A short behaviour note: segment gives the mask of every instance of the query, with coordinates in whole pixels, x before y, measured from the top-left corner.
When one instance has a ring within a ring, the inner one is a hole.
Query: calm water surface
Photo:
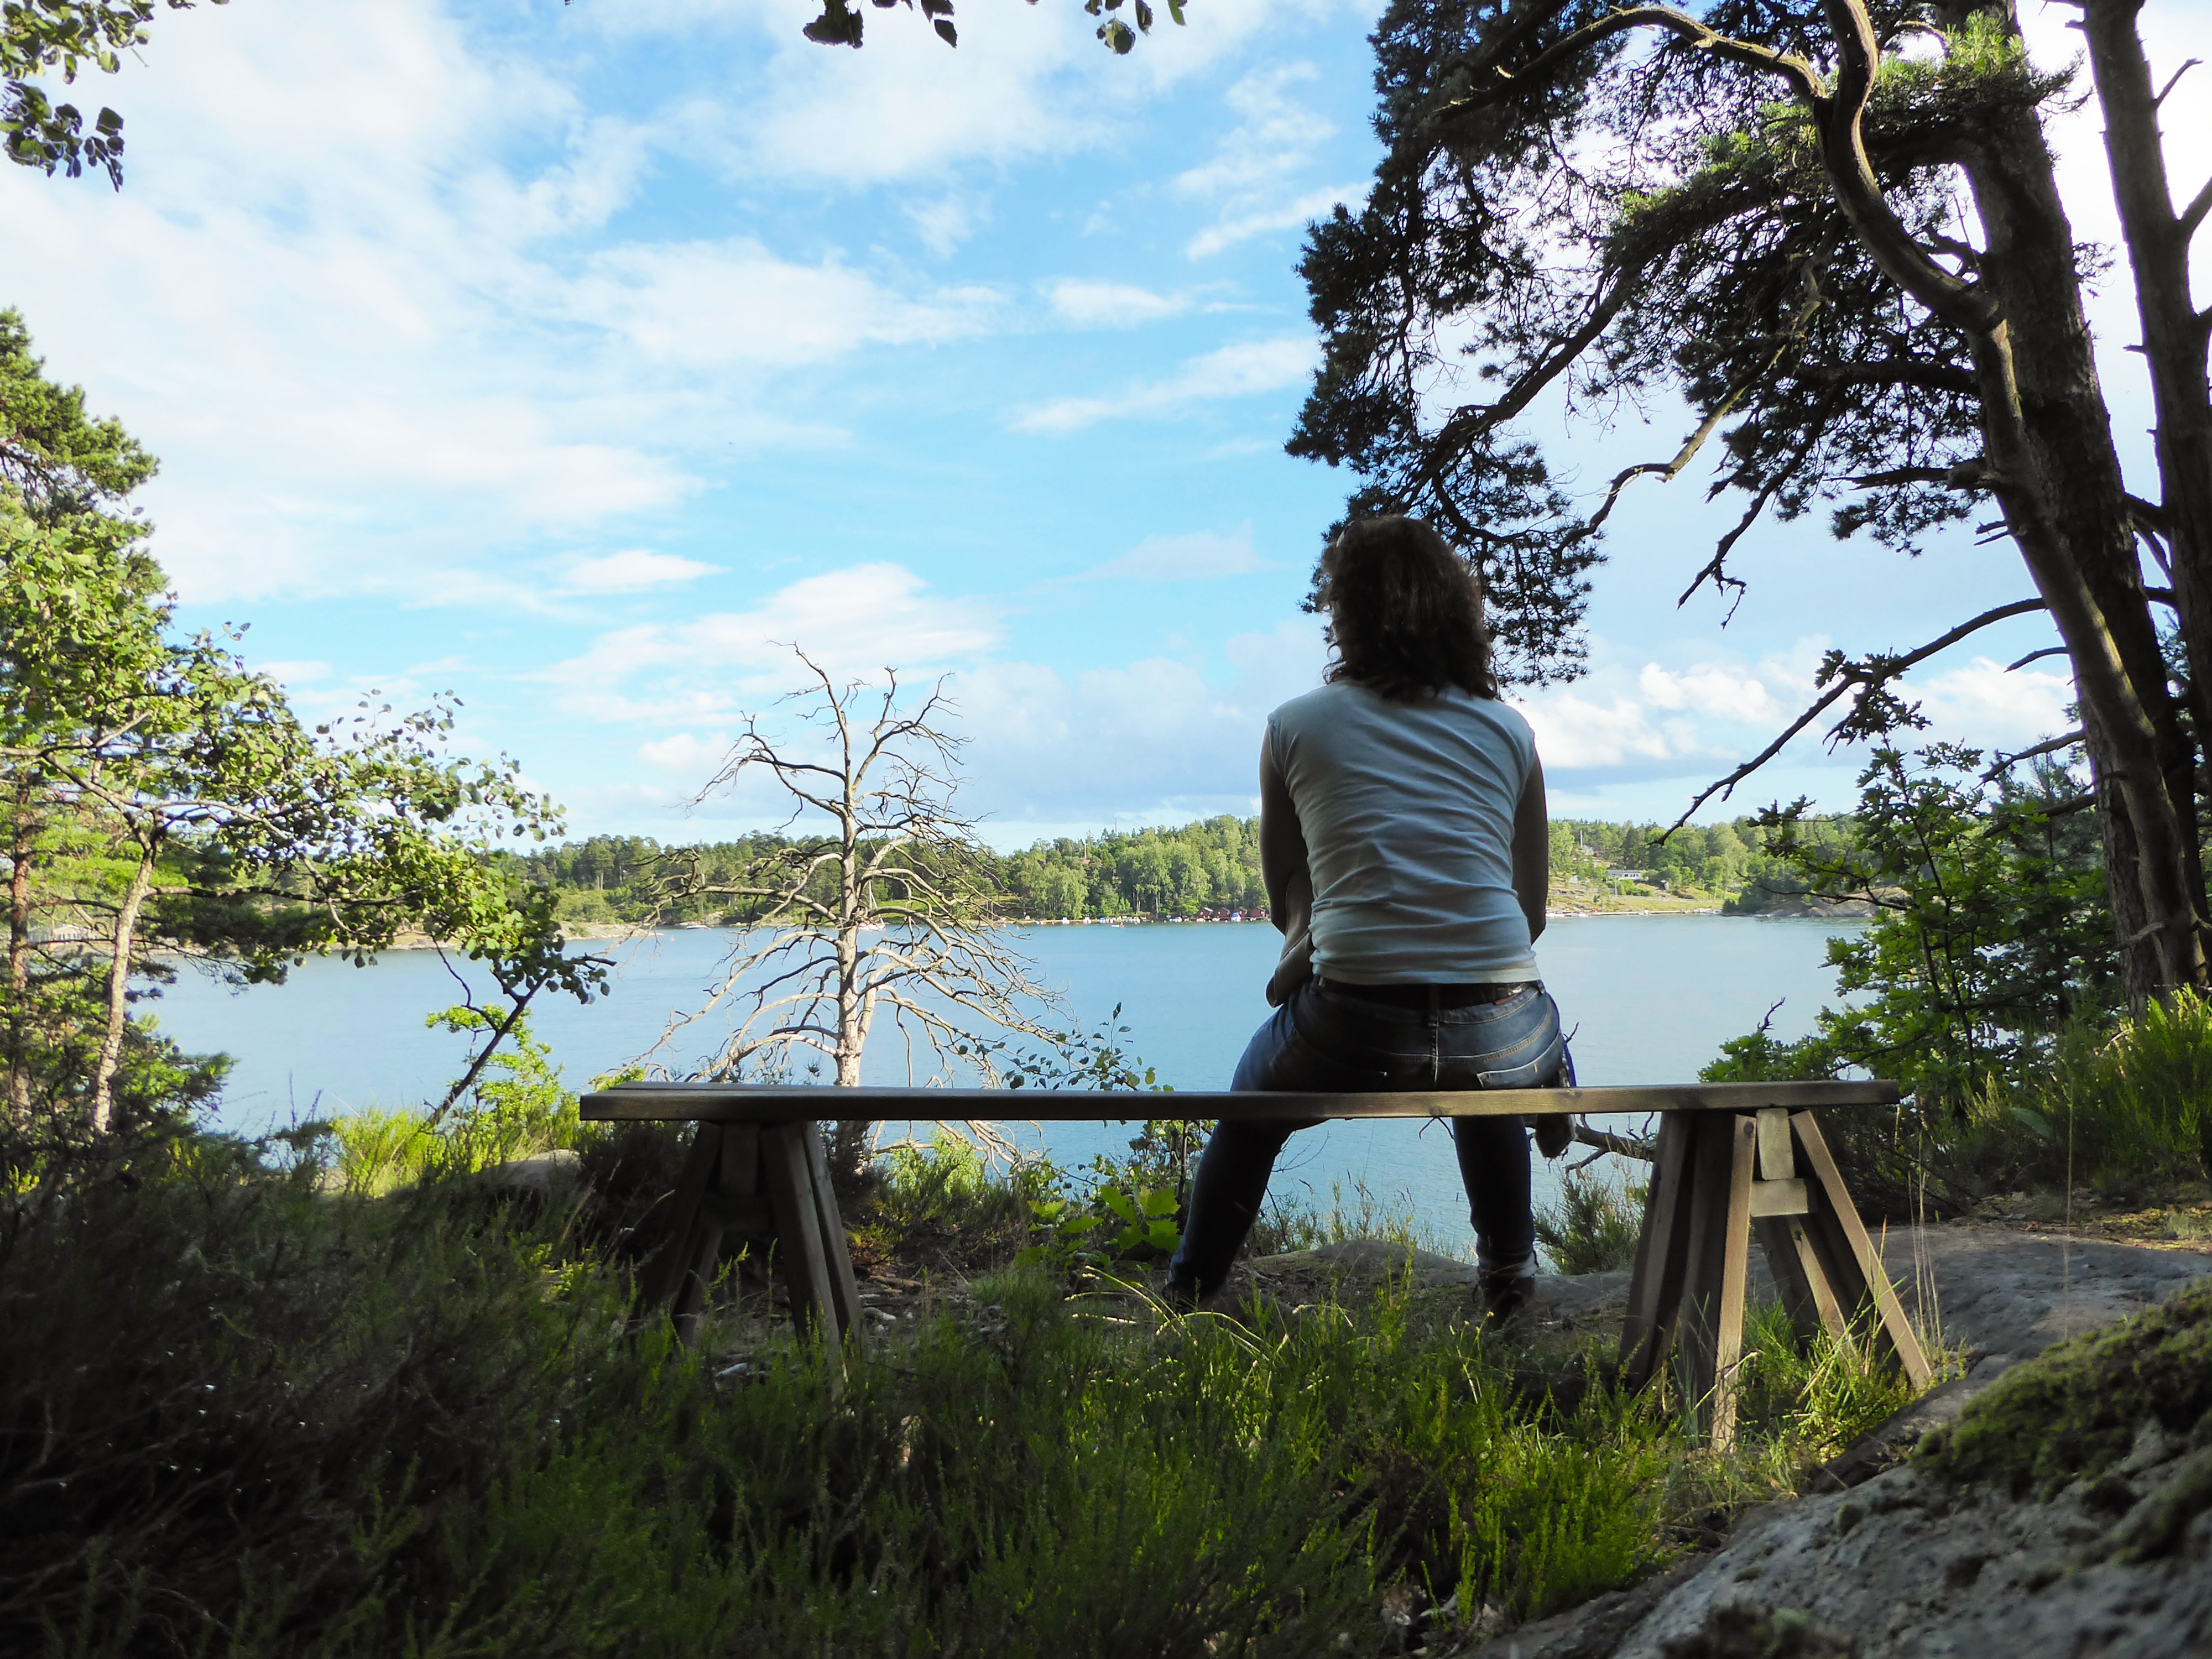
[[[1854,923],[1693,916],[1608,916],[1556,919],[1537,947],[1542,971],[1570,1025],[1580,1080],[1589,1084],[1692,1082],[1723,1040],[1751,1030],[1773,1003],[1778,1035],[1802,1036],[1834,988],[1825,943]],[[312,960],[283,985],[235,992],[188,973],[156,1005],[164,1028],[192,1051],[226,1051],[236,1060],[219,1119],[241,1132],[371,1104],[402,1105],[439,1096],[463,1060],[461,1040],[424,1027],[425,1015],[459,999],[453,971],[433,952],[397,952],[369,969]],[[1268,1013],[1261,991],[1275,959],[1279,935],[1264,924],[1042,927],[1019,936],[1043,981],[1063,988],[1086,1028],[1120,1005],[1128,1049],[1178,1088],[1224,1088],[1249,1034]],[[632,1059],[660,1039],[674,1011],[698,1006],[732,939],[720,931],[688,928],[610,947],[618,960],[613,994],[585,1008],[566,1000],[542,1004],[532,1018],[573,1085]],[[1294,1138],[1276,1175],[1276,1195],[1328,1203],[1334,1188],[1363,1183],[1384,1201],[1410,1203],[1439,1242],[1457,1248],[1469,1238],[1447,1132],[1439,1125],[1391,1121],[1324,1126]],[[1076,1162],[1125,1146],[1129,1130],[1111,1126],[1050,1125],[1042,1142],[1054,1156]],[[888,1033],[871,1047],[867,1082],[905,1082],[904,1057]],[[714,1046],[704,1024],[677,1036],[665,1054],[678,1067]],[[1540,1199],[1554,1189],[1540,1166]]]

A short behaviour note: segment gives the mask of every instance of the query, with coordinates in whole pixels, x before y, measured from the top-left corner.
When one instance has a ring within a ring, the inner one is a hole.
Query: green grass
[[[1534,1619],[1652,1571],[1729,1506],[1762,1500],[1881,1401],[1847,1365],[1796,1358],[1775,1326],[1755,1335],[1750,1444],[1728,1460],[1692,1447],[1664,1397],[1622,1398],[1598,1380],[1547,1397],[1516,1351],[1427,1310],[1402,1287],[1299,1310],[1171,1319],[1121,1297],[1073,1296],[1036,1273],[987,1274],[855,1358],[842,1397],[832,1399],[822,1358],[782,1328],[714,1322],[695,1352],[629,1323],[625,1241],[644,1247],[678,1148],[652,1125],[581,1133],[591,1204],[503,1199],[458,1174],[474,1153],[425,1158],[411,1186],[334,1181],[321,1153],[276,1170],[234,1142],[186,1139],[118,1182],[19,1197],[0,1244],[0,1650],[28,1655],[684,1655],[736,1648],[781,1654],[1340,1654],[1393,1650],[1379,1609],[1411,1591],[1449,1632],[1492,1609]],[[945,1149],[892,1165],[870,1201],[884,1239],[972,1239],[1018,1216],[1022,1190]],[[1373,1219],[1355,1200],[1329,1225]]]
[[[1355,1179],[1348,1194],[1341,1182],[1332,1182],[1327,1208],[1271,1202],[1262,1211],[1249,1236],[1245,1253],[1256,1257],[1311,1249],[1359,1239],[1374,1239],[1443,1256],[1459,1254],[1417,1215],[1409,1200],[1401,1195],[1393,1200],[1378,1197],[1364,1180]]]
[[[1784,1308],[1778,1302],[1747,1311],[1744,1344],[1747,1377],[1739,1402],[1739,1425],[1752,1443],[1806,1463],[1833,1457],[1911,1401],[1915,1392],[1902,1377],[1876,1360],[1864,1331],[1840,1339],[1825,1332],[1808,1347],[1800,1348]]]

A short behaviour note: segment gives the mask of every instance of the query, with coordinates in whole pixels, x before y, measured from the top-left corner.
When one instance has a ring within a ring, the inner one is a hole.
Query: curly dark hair
[[[1322,558],[1315,598],[1330,617],[1326,635],[1336,656],[1323,675],[1328,681],[1352,680],[1389,699],[1405,701],[1430,697],[1453,685],[1480,697],[1498,696],[1477,574],[1428,523],[1409,516],[1392,515],[1355,520],[1340,532]]]

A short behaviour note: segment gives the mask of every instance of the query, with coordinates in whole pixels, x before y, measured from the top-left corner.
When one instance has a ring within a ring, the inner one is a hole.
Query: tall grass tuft
[[[1557,1206],[1538,1206],[1535,1219],[1537,1241],[1559,1274],[1581,1274],[1626,1270],[1632,1267],[1640,1233],[1648,1183],[1627,1178],[1617,1184],[1579,1170],[1566,1175]]]
[[[1835,1455],[1912,1401],[1912,1389],[1900,1376],[1877,1359],[1869,1333],[1858,1329],[1840,1337],[1824,1331],[1807,1347],[1800,1347],[1784,1306],[1775,1302],[1747,1311],[1744,1341],[1747,1380],[1740,1401],[1740,1424],[1753,1435],[1802,1461],[1818,1462]]]
[[[2067,1094],[2076,1154],[2093,1171],[2114,1176],[2137,1171],[2170,1178],[2212,1172],[2212,1002],[2185,988],[2166,1003],[2154,1003],[2071,1071]]]
[[[1953,1121],[1923,1127],[1925,1167],[1941,1183],[1965,1194],[2036,1187],[2059,1189],[2083,1182],[2109,1193],[2191,1183],[2212,1175],[2212,1002],[2185,988],[2110,1031],[2076,1023],[2054,1037],[2038,1072],[2017,1089],[1993,1082]]]
[[[1341,1182],[1332,1181],[1328,1205],[1269,1202],[1255,1222],[1248,1239],[1247,1254],[1264,1256],[1358,1240],[1378,1240],[1410,1249],[1449,1256],[1459,1253],[1418,1217],[1411,1201],[1401,1194],[1394,1200],[1380,1198],[1363,1179],[1355,1178],[1348,1193]]]

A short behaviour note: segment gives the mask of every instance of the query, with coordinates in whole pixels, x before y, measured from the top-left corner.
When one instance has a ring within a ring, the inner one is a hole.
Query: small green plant
[[[1538,1206],[1535,1221],[1537,1240],[1559,1273],[1571,1275],[1626,1270],[1632,1266],[1639,1238],[1648,1183],[1628,1179],[1618,1184],[1576,1170],[1565,1176],[1558,1205]]]
[[[526,1017],[508,1024],[495,1048],[450,1109],[442,1113],[370,1106],[315,1127],[328,1139],[327,1167],[337,1185],[360,1196],[379,1196],[434,1176],[471,1173],[545,1151],[576,1146],[582,1134],[576,1096],[566,1088],[548,1046],[536,1038]],[[434,1028],[486,1036],[506,1022],[507,1010],[459,1005],[428,1017]]]
[[[1181,1243],[1177,1194],[1171,1189],[1101,1182],[1094,1188],[1089,1205],[1062,1194],[1031,1200],[1033,1243],[1016,1255],[1017,1267],[1039,1268],[1055,1279],[1074,1280],[1094,1278],[1117,1263],[1155,1260],[1172,1253]]]

